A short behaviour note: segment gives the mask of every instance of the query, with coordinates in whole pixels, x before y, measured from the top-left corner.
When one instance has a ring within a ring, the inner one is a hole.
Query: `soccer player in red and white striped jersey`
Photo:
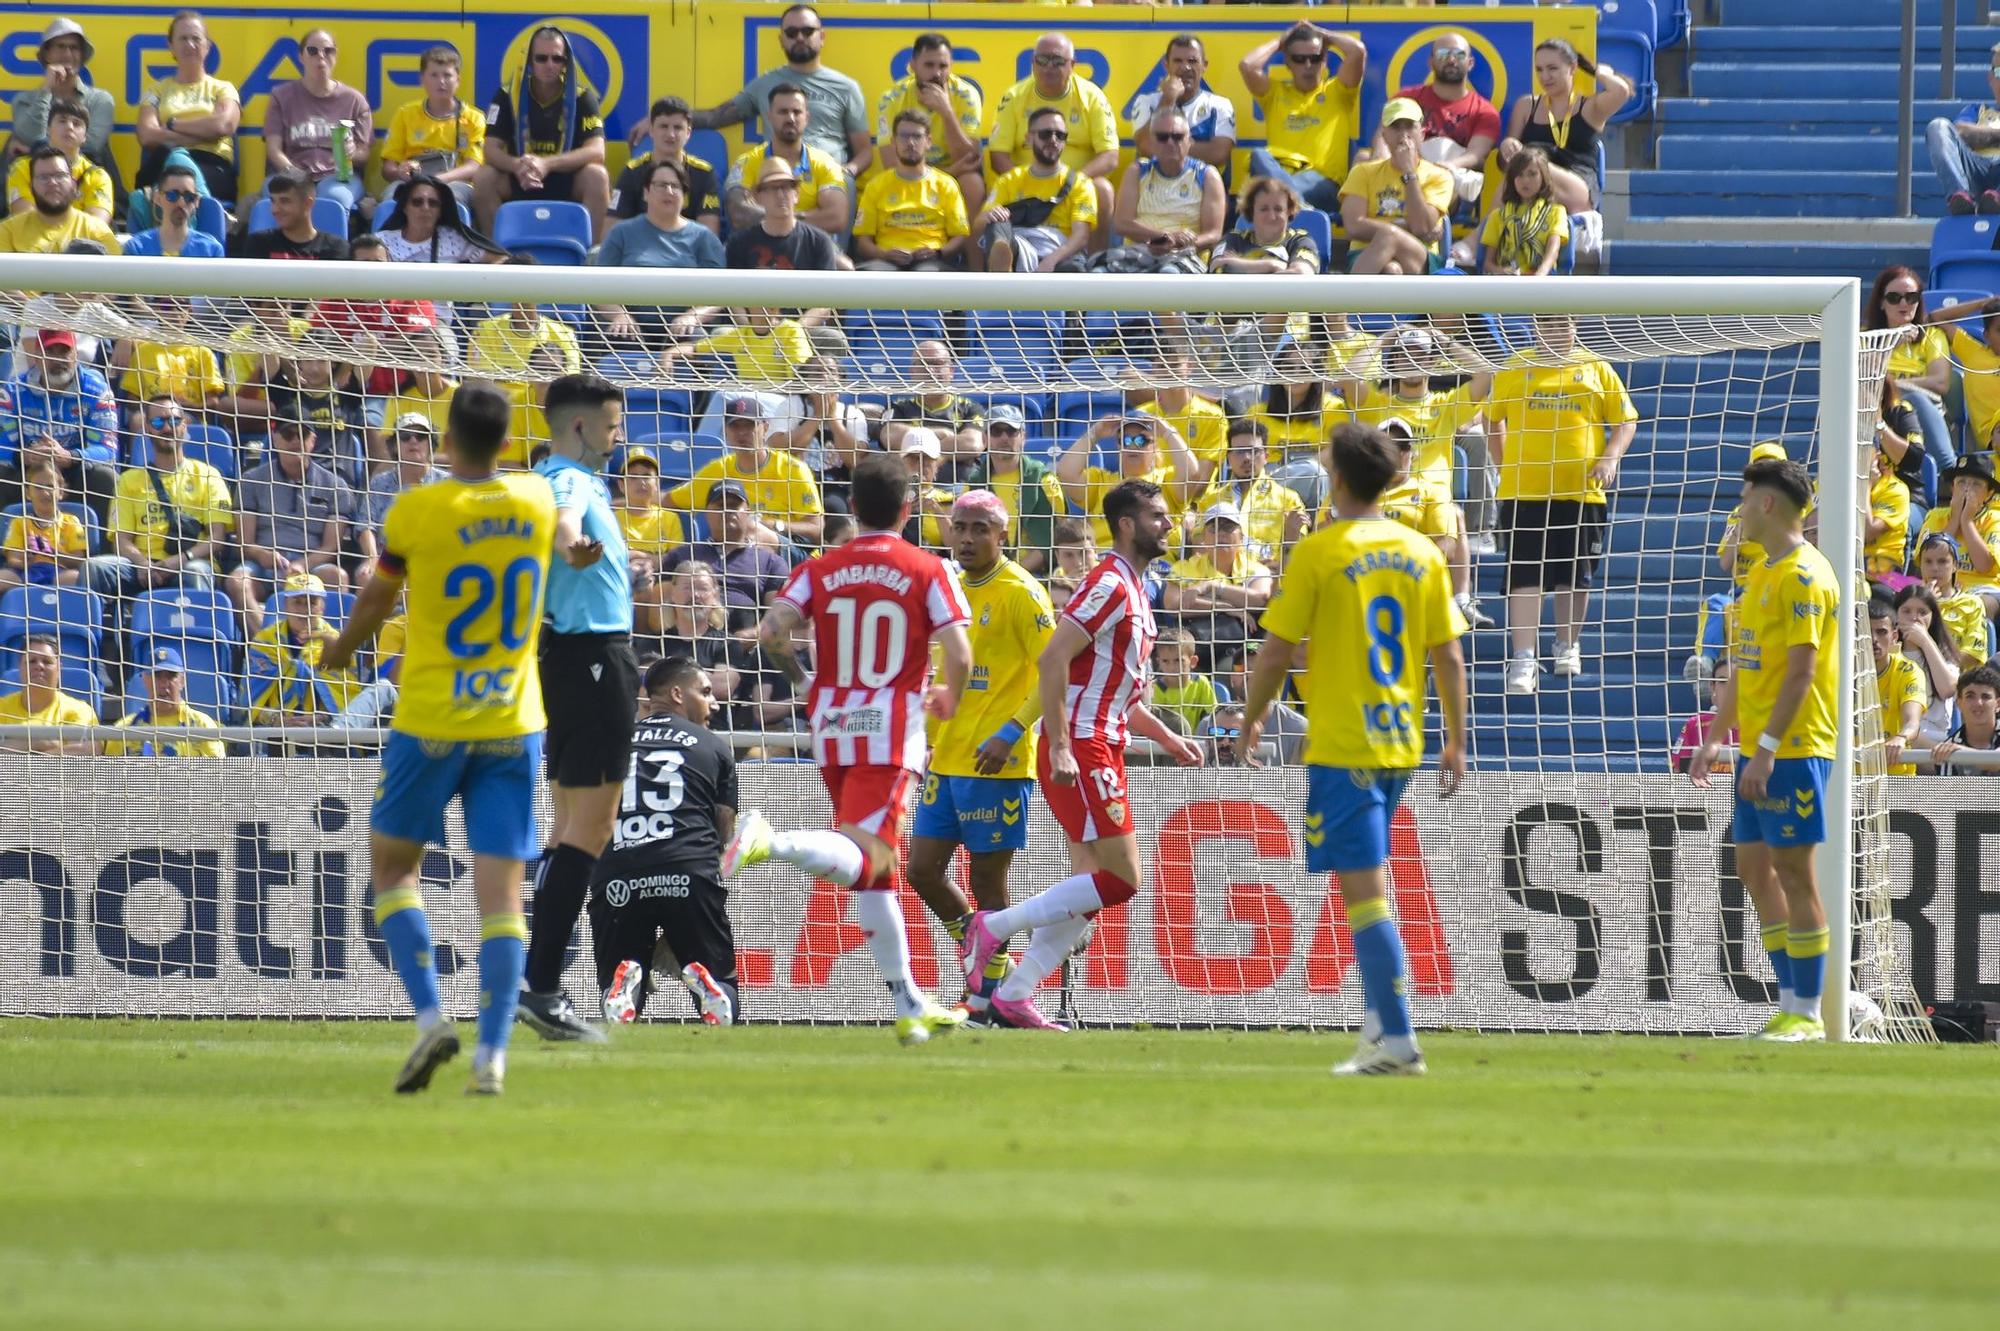
[[[1136,479],[1116,486],[1104,499],[1104,516],[1113,536],[1113,550],[1082,582],[1058,619],[1054,636],[1040,659],[1043,739],[1038,766],[1044,797],[1067,835],[1073,875],[1036,896],[1001,910],[976,912],[966,929],[967,975],[975,978],[1014,932],[1033,929],[1026,955],[994,994],[990,1010],[1001,1023],[1035,1029],[1062,1029],[1035,1009],[1033,991],[1081,939],[1096,911],[1131,900],[1140,877],[1139,850],[1127,793],[1124,752],[1132,733],[1155,740],[1182,766],[1200,765],[1201,749],[1163,723],[1144,703],[1156,627],[1141,571],[1166,551],[1172,520],[1160,486]]]
[[[900,458],[872,454],[854,468],[850,497],[861,535],[801,565],[775,599],[759,630],[764,647],[798,683],[806,678],[790,647],[793,631],[804,622],[812,625],[816,671],[807,696],[814,753],[832,801],[836,828],[777,832],[754,810],[743,815],[723,856],[723,872],[731,876],[747,865],[775,859],[857,891],[856,914],[879,972],[896,1003],[898,1039],[919,1044],[963,1020],[919,991],[911,975],[908,945],[894,882],[897,845],[913,782],[926,761],[925,716],[952,717],[970,672],[969,611],[956,578],[941,560],[901,539],[911,504],[910,476]],[[943,681],[930,682],[931,643],[941,647]]]

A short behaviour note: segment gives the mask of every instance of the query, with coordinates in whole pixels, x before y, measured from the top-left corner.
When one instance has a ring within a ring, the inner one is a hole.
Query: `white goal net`
[[[1016,515],[1013,552],[1061,598],[1107,541],[1095,505],[1122,475],[1159,479],[1182,523],[1156,577],[1158,705],[1220,760],[1230,759],[1261,604],[1326,499],[1320,447],[1348,419],[1410,435],[1413,473],[1403,516],[1439,541],[1484,625],[1470,634],[1472,778],[1449,802],[1421,775],[1396,826],[1392,865],[1420,1025],[1556,1031],[1725,1032],[1755,1029],[1775,991],[1729,845],[1730,791],[1693,788],[1675,757],[1727,658],[1733,580],[1718,551],[1752,445],[1774,443],[1820,477],[1817,540],[1848,573],[1849,709],[1828,814],[1848,824],[1820,864],[1847,967],[1829,985],[1877,1038],[1928,1038],[1920,1003],[1978,985],[1977,879],[1947,871],[1982,849],[1943,778],[1885,776],[1860,568],[1882,350],[1855,333],[1851,283],[1769,281],[1720,290],[1644,280],[1099,276],[1009,278],[8,258],[0,261],[0,321],[13,335],[0,447],[8,456],[0,690],[21,689],[0,753],[0,1015],[391,1016],[403,1007],[368,910],[366,823],[400,642],[387,635],[354,673],[316,669],[316,625],[338,623],[368,565],[387,498],[427,476],[454,382],[492,377],[517,397],[515,464],[545,440],[538,390],[556,375],[594,370],[626,389],[626,440],[612,478],[629,543],[640,655],[690,653],[712,669],[742,765],[743,797],[786,827],[825,819],[818,773],[801,760],[799,703],[747,631],[788,566],[843,534],[844,478],[862,451],[895,450],[920,474],[911,538],[949,553],[940,515],[966,487],[995,489]],[[1185,771],[1136,762],[1131,795],[1149,876],[1065,975],[1063,1001],[1086,1023],[1353,1026],[1362,1004],[1331,883],[1305,873],[1294,826],[1304,787],[1296,702],[1267,729],[1269,766]],[[731,886],[745,1015],[752,1020],[877,1021],[887,1011],[841,892],[759,869]],[[455,839],[424,869],[448,1003],[470,1007],[477,933],[466,852]],[[1025,895],[1067,874],[1060,831],[1038,806],[1010,885]],[[956,951],[912,896],[917,979],[955,997]],[[1589,596],[1508,594],[1509,568],[1531,564],[1553,590],[1566,569]],[[1600,488],[1567,450],[1584,438],[1623,456]],[[585,938],[567,980],[584,1006],[596,988]]]

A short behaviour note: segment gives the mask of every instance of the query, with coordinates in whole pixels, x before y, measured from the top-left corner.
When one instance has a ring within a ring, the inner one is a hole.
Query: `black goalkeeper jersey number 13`
[[[601,859],[598,874],[618,876],[661,865],[683,865],[707,870],[719,877],[722,841],[715,823],[717,807],[738,808],[737,767],[730,746],[705,728],[674,716],[641,719],[635,727],[631,768],[624,785],[611,844]]]

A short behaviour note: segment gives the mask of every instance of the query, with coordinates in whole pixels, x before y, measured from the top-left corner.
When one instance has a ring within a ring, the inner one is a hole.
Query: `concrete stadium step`
[[[1829,242],[1734,242],[1725,246],[1706,246],[1679,241],[1617,240],[1608,242],[1610,271],[1620,276],[1657,275],[1712,279],[1745,276],[1851,276],[1868,282],[1886,265],[1900,263],[1921,269],[1928,264],[1928,250],[1923,248],[1885,249],[1879,246]]]
[[[1738,135],[1686,132],[1662,134],[1658,142],[1657,167],[1667,171],[1732,173],[1745,171],[1816,172],[1833,170],[1894,173],[1897,161],[1897,142],[1894,135],[1790,136]],[[1928,179],[1933,173],[1927,146],[1920,133],[1914,143],[1913,170]]]
[[[1736,169],[1731,171],[1661,169],[1631,174],[1629,196],[1632,213],[1649,217],[1736,215],[1791,217],[1875,217],[1899,210],[1895,172]],[[1934,174],[1913,176],[1913,205],[1919,213],[1944,214],[1944,194]]]
[[[1660,127],[1674,131],[1703,126],[1734,127],[1737,132],[1823,136],[1876,133],[1894,137],[1898,131],[1898,104],[1893,94],[1823,101],[1811,96],[1776,96],[1756,88],[1739,88],[1702,96],[1663,98],[1657,103],[1656,116]],[[1948,101],[1924,97],[1921,88],[1913,112],[1918,127],[1937,117],[1953,117],[1976,93]],[[1975,87],[1985,88],[1984,72]]]
[[[1884,61],[1894,67],[1900,51],[1897,5],[1878,7],[1878,26],[1852,27],[1806,25],[1797,21],[1805,15],[1794,13],[1793,22],[1780,26],[1730,24],[1700,29],[1695,46],[1701,58],[1763,63],[1804,63]],[[1916,33],[1918,90],[1934,92],[1942,43],[1941,25],[1919,23]],[[1990,49],[2000,38],[2000,26],[1986,24],[1959,27],[1954,44],[1959,62]],[[1974,87],[1982,95],[1985,87],[1983,77]]]
[[[1695,97],[1731,97],[1754,96],[1770,98],[1833,96],[1866,99],[1895,99],[1899,94],[1897,61],[1892,51],[1882,60],[1869,62],[1797,64],[1779,63],[1745,63],[1697,58],[1688,65],[1688,90]],[[1957,86],[1969,93],[1962,101],[1977,100],[1985,89],[1987,65],[1983,56],[1975,63],[1964,63],[1963,51],[1956,69]]]
[[[1723,26],[1791,26],[1809,18],[1812,26],[1823,29],[1864,28],[1899,23],[1900,6],[1893,0],[1813,0],[1809,5],[1799,0],[1720,0],[1720,21]],[[1988,0],[1956,0],[1956,13],[1962,30],[1987,22]],[[1917,0],[1916,22],[1919,30],[1933,29],[1942,24],[1945,0]]]

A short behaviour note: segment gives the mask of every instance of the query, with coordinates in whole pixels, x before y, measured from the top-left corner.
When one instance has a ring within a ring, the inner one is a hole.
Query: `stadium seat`
[[[1925,509],[1936,507],[1939,479],[1939,469],[1934,457],[1926,449],[1921,463],[1919,485],[1919,496]]]
[[[103,683],[89,664],[64,659],[60,664],[58,687],[62,692],[87,704],[99,719],[105,719]],[[18,692],[22,686],[19,663],[0,671],[0,696]]]
[[[727,141],[720,131],[711,129],[696,129],[691,131],[684,149],[686,155],[700,158],[714,167],[714,176],[719,186],[728,175],[732,159],[732,153]]]
[[[1989,295],[2000,292],[2000,253],[1961,253],[1950,256],[1937,263],[1932,270],[1930,285],[1942,288],[1962,288]]]
[[[240,475],[236,445],[226,428],[204,423],[190,422],[187,427],[187,439],[183,450],[187,456],[215,467],[228,480],[234,481]]]
[[[349,233],[348,212],[337,200],[316,197],[312,209],[313,226],[318,230],[346,239]],[[276,224],[268,198],[259,198],[250,210],[247,232],[253,232],[272,229]]]
[[[1597,41],[1598,56],[1610,66],[1632,79],[1635,94],[1610,120],[1613,125],[1648,114],[1657,96],[1657,85],[1654,72],[1656,43],[1660,23],[1653,0],[1593,0],[1600,12]]]
[[[102,553],[103,537],[101,525],[94,510],[82,502],[64,502],[59,505],[60,510],[77,518],[84,526],[86,532],[87,550],[92,554]],[[0,511],[0,537],[4,537],[14,518],[24,516],[29,512],[29,506],[26,502],[10,505]]]
[[[501,205],[495,217],[493,240],[507,250],[530,253],[542,264],[557,266],[584,266],[592,243],[590,215],[582,205],[569,202],[512,201]]]
[[[198,201],[191,223],[191,228],[208,234],[220,244],[227,243],[228,219],[227,212],[219,200],[204,193]]]
[[[238,616],[232,603],[219,591],[164,589],[141,594],[132,604],[128,633],[128,658],[136,663],[148,660],[155,646],[173,646],[184,658],[187,704],[226,723],[234,718],[240,699],[238,684],[240,633]]]
[[[1952,285],[1937,276],[1941,264],[1948,259],[1967,254],[1986,254],[1994,252],[1996,240],[2000,240],[2000,219],[1989,215],[1946,216],[1938,220],[1933,230],[1929,259],[1931,276],[1928,286],[1939,287]]]
[[[1691,24],[1689,0],[1656,0],[1655,50],[1664,50],[1679,44],[1687,37]]]
[[[1325,211],[1314,208],[1303,208],[1295,219],[1295,224],[1312,238],[1321,261],[1321,272],[1333,272],[1333,242],[1332,219]]]
[[[1047,313],[1039,311],[996,311],[976,310],[972,312],[973,333],[981,354],[999,366],[1005,374],[1043,374],[1060,361],[1060,327]]]
[[[634,442],[651,450],[658,459],[663,486],[671,487],[689,479],[704,466],[725,456],[728,450],[724,441],[713,435],[697,435],[688,430],[641,436]]]
[[[863,377],[878,378],[906,375],[913,359],[916,343],[925,340],[945,341],[946,335],[942,315],[934,310],[881,310],[853,309],[843,314],[842,327],[848,339],[850,357],[858,364]]]
[[[99,666],[103,617],[102,601],[95,593],[78,587],[39,586],[13,588],[0,595],[0,665],[16,667],[23,642],[31,635],[44,634],[56,636],[64,661],[86,662],[94,673]]]

